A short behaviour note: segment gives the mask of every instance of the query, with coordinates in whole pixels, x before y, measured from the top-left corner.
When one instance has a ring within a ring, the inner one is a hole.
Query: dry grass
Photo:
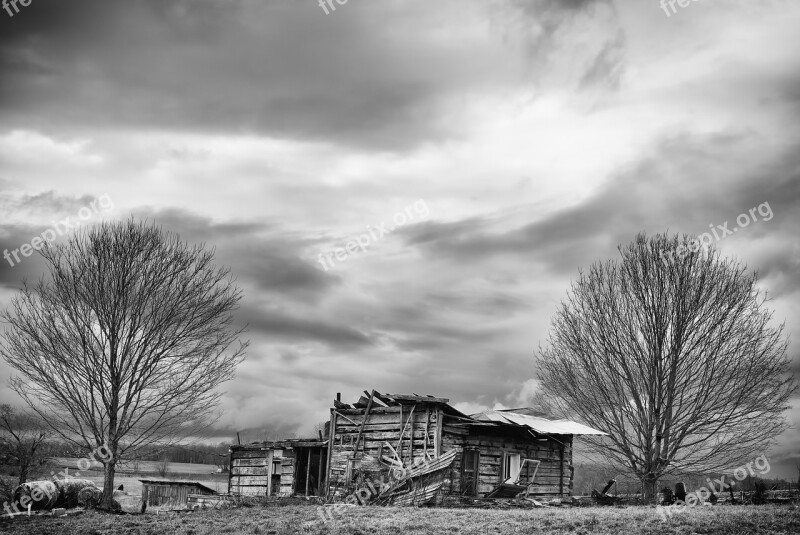
[[[521,510],[437,509],[349,507],[326,524],[320,519],[316,506],[293,505],[283,507],[240,508],[231,510],[119,516],[90,512],[67,518],[26,517],[0,520],[0,531],[31,534],[37,533],[128,534],[213,534],[224,533],[277,534],[327,534],[424,535],[432,533],[453,534],[490,534],[505,535],[518,533],[557,534],[789,534],[800,533],[800,509],[797,505],[779,506],[732,506],[698,507],[662,523],[654,507],[602,508],[598,507]]]

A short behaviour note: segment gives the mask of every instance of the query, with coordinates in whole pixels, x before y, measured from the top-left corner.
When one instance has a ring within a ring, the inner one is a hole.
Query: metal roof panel
[[[474,419],[485,421],[491,421],[503,423],[509,423],[528,427],[535,431],[542,433],[553,434],[592,435],[608,435],[606,433],[576,422],[564,419],[554,420],[508,411],[499,411],[492,410],[472,415]]]

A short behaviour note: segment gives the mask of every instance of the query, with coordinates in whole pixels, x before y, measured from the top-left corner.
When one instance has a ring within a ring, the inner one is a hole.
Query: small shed
[[[159,506],[166,505],[172,507],[179,507],[186,506],[189,494],[212,495],[216,494],[215,490],[197,481],[158,479],[140,479],[139,481],[143,484],[142,495],[142,502],[143,510],[148,506]]]
[[[327,440],[307,439],[291,439],[230,446],[230,466],[228,492],[235,495],[274,496],[324,496],[326,489],[324,484],[328,457]]]

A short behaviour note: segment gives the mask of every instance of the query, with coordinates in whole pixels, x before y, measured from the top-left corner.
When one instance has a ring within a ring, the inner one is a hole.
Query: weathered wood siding
[[[498,428],[461,425],[459,419],[444,415],[441,409],[435,406],[417,405],[410,422],[411,406],[372,408],[363,429],[358,453],[354,455],[359,430],[364,419],[364,409],[337,409],[332,412],[331,427],[334,433],[330,445],[330,462],[328,491],[333,498],[340,499],[351,493],[366,480],[379,481],[389,470],[364,461],[365,455],[377,459],[379,455],[392,456],[392,452],[385,446],[387,442],[398,451],[406,467],[416,459],[424,460],[426,451],[433,457],[452,449],[459,451],[442,490],[442,494],[456,497],[461,495],[461,462],[464,448],[473,448],[480,452],[477,491],[479,497],[491,492],[501,481],[503,458],[506,453],[519,454],[522,458],[541,460],[531,492],[540,496],[568,496],[572,494],[572,435],[558,435],[537,440],[523,432]],[[405,423],[406,430],[402,442],[399,437]],[[350,465],[350,477],[348,482],[348,461]]]
[[[330,460],[328,490],[332,496],[340,498],[355,490],[357,479],[363,477],[373,480],[380,480],[381,472],[388,474],[388,469],[379,470],[376,465],[362,462],[366,454],[376,459],[381,454],[392,457],[394,453],[386,446],[387,442],[394,448],[407,467],[417,459],[424,460],[426,450],[433,459],[437,454],[437,426],[442,412],[435,407],[421,404],[416,406],[411,419],[411,407],[373,407],[363,427],[358,452],[354,457],[359,430],[364,419],[364,409],[342,409],[334,410],[331,418],[333,435],[330,444]],[[351,458],[353,474],[349,483],[345,480]],[[400,438],[404,425],[406,429],[401,442]]]
[[[572,435],[559,435],[539,441],[524,436],[502,435],[478,432],[479,428],[472,428],[472,433],[467,429],[448,425],[446,418],[442,436],[442,450],[458,449],[459,453],[451,469],[450,482],[445,487],[445,494],[460,495],[463,452],[465,448],[473,448],[479,450],[479,476],[477,488],[478,496],[483,496],[492,490],[501,482],[504,454],[519,454],[522,459],[529,458],[541,461],[531,492],[538,495],[551,496],[570,496],[572,491]]]
[[[231,494],[259,496],[267,496],[267,490],[270,483],[269,469],[270,458],[268,454],[269,448],[262,449],[236,449],[231,451],[229,489]],[[295,452],[293,448],[282,448],[282,456],[279,464],[273,464],[280,472],[280,485],[278,496],[290,496],[294,491],[293,485],[294,479]]]
[[[178,507],[186,505],[189,494],[212,494],[211,492],[196,486],[184,484],[171,484],[167,482],[161,483],[150,483],[144,482],[142,490],[142,502],[149,506],[169,506]]]

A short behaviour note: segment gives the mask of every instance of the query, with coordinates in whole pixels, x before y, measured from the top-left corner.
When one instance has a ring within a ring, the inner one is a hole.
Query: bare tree
[[[658,479],[665,474],[691,470],[716,470],[734,467],[761,452],[786,427],[783,413],[796,384],[790,373],[783,326],[771,327],[771,312],[765,307],[766,297],[756,288],[757,277],[739,263],[721,258],[717,250],[691,252],[691,237],[657,235],[649,239],[641,234],[628,247],[620,247],[621,260],[594,264],[586,275],[582,272],[554,317],[547,350],[540,351],[538,374],[545,390],[556,399],[561,409],[610,434],[610,438],[587,439],[619,469],[632,472],[641,480],[646,500],[655,500]]]
[[[8,404],[0,405],[0,463],[8,465],[15,465],[18,471],[18,485],[27,481],[32,468],[44,464],[43,447],[48,436],[47,426],[34,415],[16,410]]]
[[[241,297],[226,269],[213,266],[213,254],[200,246],[189,246],[155,226],[131,221],[105,224],[77,233],[65,245],[46,244],[41,251],[50,272],[33,289],[26,284],[3,316],[9,325],[0,344],[0,353],[20,375],[12,380],[12,387],[45,421],[65,439],[90,450],[99,451],[99,459],[104,465],[103,507],[111,508],[116,464],[122,456],[150,443],[166,447],[210,424],[220,393],[217,387],[232,377],[248,343],[237,342],[242,330],[232,328],[232,315]]]

